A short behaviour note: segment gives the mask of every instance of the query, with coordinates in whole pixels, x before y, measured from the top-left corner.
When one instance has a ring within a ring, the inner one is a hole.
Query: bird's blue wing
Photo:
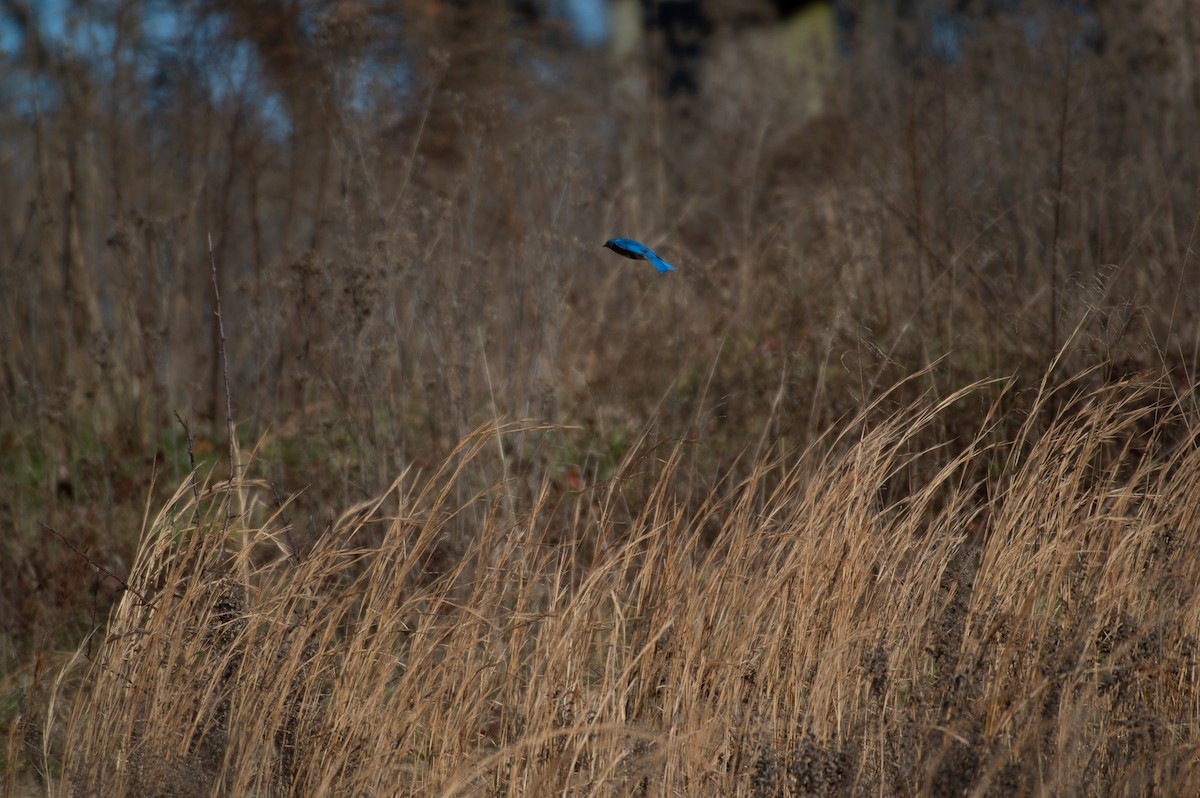
[[[647,258],[653,255],[653,252],[645,245],[637,241],[630,239],[617,239],[616,243],[631,257],[640,258]]]

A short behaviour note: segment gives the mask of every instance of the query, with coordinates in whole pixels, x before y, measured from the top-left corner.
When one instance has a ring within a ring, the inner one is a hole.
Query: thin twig
[[[228,363],[225,344],[226,340],[223,324],[217,268],[210,231],[207,236],[210,258],[212,283],[214,288],[215,310],[219,336],[218,343],[218,352],[224,378],[229,465],[228,486],[232,491],[235,465],[234,448],[234,430],[231,394],[228,371]],[[231,499],[227,496],[225,510],[224,531],[228,532],[231,516]]]
[[[78,556],[100,573],[112,579],[120,585],[122,589],[132,593],[144,603],[146,599],[143,594],[133,588],[123,579],[110,571],[78,548],[65,536],[52,527],[39,521],[39,526],[56,536]]]
[[[187,444],[192,492],[197,506],[199,506],[200,499],[196,477],[196,468],[193,444],[194,438],[186,421],[175,410],[174,415],[185,433]]]
[[[1068,116],[1070,97],[1071,65],[1071,55],[1068,47],[1064,73],[1062,100],[1058,134],[1058,149],[1052,244],[1050,255],[1051,260],[1050,337],[1050,350],[1051,356],[1058,348],[1059,281],[1059,246],[1061,231],[1061,221],[1064,199],[1066,137],[1068,126]]]

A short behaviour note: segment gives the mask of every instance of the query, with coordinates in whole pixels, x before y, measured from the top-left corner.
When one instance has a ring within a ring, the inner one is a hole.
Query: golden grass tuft
[[[44,720],[45,767],[56,795],[816,795],[1195,794],[1200,787],[1197,765],[1197,601],[1200,457],[1189,436],[1197,419],[1155,385],[1124,382],[1091,389],[1039,391],[1015,441],[994,438],[1009,386],[982,384],[887,412],[881,401],[805,453],[760,461],[736,484],[719,484],[698,508],[673,493],[686,446],[630,453],[613,481],[592,491],[562,492],[549,482],[524,499],[502,478],[485,481],[500,439],[522,428],[489,424],[462,442],[439,472],[423,480],[406,473],[378,498],[348,509],[305,551],[290,556],[279,511],[254,481],[183,485],[148,526],[124,594],[102,637],[59,674]],[[958,400],[989,392],[995,401],[972,441],[929,448],[926,431]]]

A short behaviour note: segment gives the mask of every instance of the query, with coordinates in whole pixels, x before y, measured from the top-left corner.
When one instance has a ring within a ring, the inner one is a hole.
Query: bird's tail
[[[651,263],[658,272],[663,273],[676,270],[675,267],[669,264],[657,256],[653,256],[650,260]]]

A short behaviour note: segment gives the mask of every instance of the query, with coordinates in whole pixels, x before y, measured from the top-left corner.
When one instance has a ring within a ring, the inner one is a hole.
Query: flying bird
[[[623,238],[615,238],[607,241],[603,246],[627,258],[638,260],[648,260],[658,272],[663,273],[675,270],[675,267],[665,262],[648,247],[634,240]]]

